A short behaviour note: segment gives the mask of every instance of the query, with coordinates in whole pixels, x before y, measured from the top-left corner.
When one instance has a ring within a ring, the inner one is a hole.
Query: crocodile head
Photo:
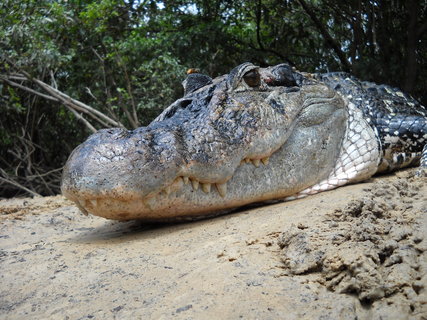
[[[246,204],[281,198],[292,195],[326,178],[334,166],[345,131],[347,115],[344,101],[336,92],[311,78],[308,74],[299,73],[284,64],[266,68],[260,68],[249,63],[245,63],[233,69],[228,75],[212,79],[200,74],[190,74],[184,82],[185,95],[167,108],[150,125],[131,131],[119,128],[99,130],[73,151],[63,171],[62,192],[83,211],[108,218],[122,220],[135,219],[162,220],[197,217],[220,213]]]

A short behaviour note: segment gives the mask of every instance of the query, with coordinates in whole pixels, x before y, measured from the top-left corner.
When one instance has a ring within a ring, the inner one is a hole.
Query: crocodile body
[[[296,71],[284,64],[263,69],[246,62],[235,68],[227,75],[213,79],[201,74],[190,74],[183,83],[185,95],[167,108],[149,126],[130,131],[118,128],[101,130],[91,136],[71,154],[63,172],[62,191],[65,196],[74,201],[83,212],[120,220],[136,219],[157,220],[192,219],[224,213],[246,204],[277,200],[293,199],[367,179],[377,173],[417,165],[427,168],[427,111],[416,100],[398,90],[385,85],[362,82],[344,73],[309,74]]]

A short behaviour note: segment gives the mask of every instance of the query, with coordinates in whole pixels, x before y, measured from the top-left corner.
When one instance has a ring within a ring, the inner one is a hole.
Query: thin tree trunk
[[[416,79],[417,75],[417,52],[416,54],[418,38],[417,25],[417,21],[419,10],[419,0],[407,0],[407,10],[409,19],[407,31],[407,37],[405,69],[405,79],[404,83],[403,88],[406,92],[412,92],[415,86]]]

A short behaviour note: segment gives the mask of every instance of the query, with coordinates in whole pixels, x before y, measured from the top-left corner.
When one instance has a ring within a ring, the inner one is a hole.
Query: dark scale
[[[362,110],[368,122],[372,127],[376,133],[381,144],[382,157],[378,171],[387,171],[418,164],[425,168],[427,167],[427,112],[426,108],[413,98],[397,89],[386,85],[379,85],[369,82],[362,82],[349,74],[340,72],[338,73],[316,74],[315,77],[340,93]]]

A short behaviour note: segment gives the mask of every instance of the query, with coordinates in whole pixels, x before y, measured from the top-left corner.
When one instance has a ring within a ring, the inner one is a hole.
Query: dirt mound
[[[317,281],[333,292],[355,294],[363,304],[372,305],[375,301],[399,295],[399,313],[403,308],[408,316],[427,315],[427,297],[425,292],[427,284],[427,251],[426,226],[423,221],[427,212],[427,195],[422,189],[426,178],[413,178],[410,174],[409,177],[400,177],[393,183],[378,181],[370,188],[365,189],[365,194],[359,199],[349,201],[344,207],[326,215],[321,224],[292,226],[283,232],[278,242],[282,252],[282,259],[289,273],[296,275],[306,275],[312,273],[318,274]]]

